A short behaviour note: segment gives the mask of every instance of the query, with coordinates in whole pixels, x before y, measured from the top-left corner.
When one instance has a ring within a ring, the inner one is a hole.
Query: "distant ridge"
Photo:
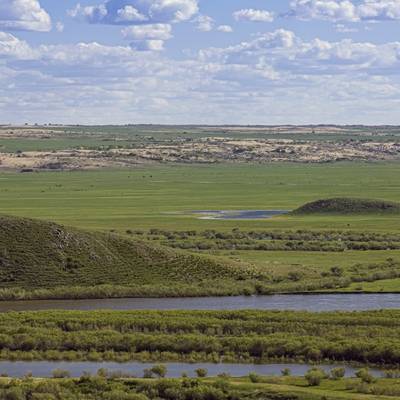
[[[380,200],[353,198],[332,198],[330,199],[323,199],[308,203],[291,212],[291,214],[298,215],[323,214],[372,214],[376,213],[387,214],[400,214],[400,203],[398,203]]]

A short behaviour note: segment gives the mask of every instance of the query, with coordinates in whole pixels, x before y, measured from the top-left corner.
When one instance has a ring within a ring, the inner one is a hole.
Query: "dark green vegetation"
[[[27,377],[23,379],[13,379],[1,378],[0,383],[0,399],[5,400],[116,400],[327,400],[387,400],[399,398],[400,388],[400,379],[380,379],[368,384],[357,378],[335,380],[324,378],[319,386],[310,386],[305,378],[285,377],[281,378],[263,377],[258,377],[257,382],[253,382],[251,378],[233,378],[225,376],[210,379],[192,379],[188,378],[174,379],[141,379],[109,377],[104,376],[104,371],[100,371],[96,376],[85,375],[78,379],[35,379]]]
[[[144,239],[150,242],[199,253],[213,254],[235,262],[247,262],[257,274],[256,293],[296,292],[345,290],[379,292],[386,291],[395,292],[400,290],[397,279],[400,275],[399,251],[400,247],[400,235],[396,233],[382,233],[343,231],[310,231],[306,230],[290,231],[246,231],[237,228],[229,232],[209,229],[205,231],[170,231],[155,229],[146,232],[141,230],[126,231],[132,237]],[[376,287],[365,288],[364,284],[371,285],[373,282]]]
[[[377,214],[381,213],[386,214],[400,214],[400,203],[398,203],[380,200],[362,199],[354,198],[333,198],[331,199],[318,200],[304,205],[293,211],[292,214],[297,215],[322,214],[359,214],[363,215],[368,214]]]
[[[349,288],[354,283],[353,291],[359,291],[362,283],[400,279],[400,263],[392,258],[383,258],[377,262],[366,261],[344,266],[333,262],[331,266],[307,268],[300,266],[288,268],[266,266],[256,262],[244,263],[234,257],[220,257],[196,253],[210,251],[229,250],[270,252],[279,250],[300,252],[305,251],[340,253],[348,251],[400,249],[400,234],[381,234],[377,235],[349,232],[315,232],[304,231],[290,232],[246,231],[218,232],[209,230],[198,234],[194,231],[170,231],[152,230],[145,235],[141,231],[129,232],[135,238],[126,238],[113,233],[87,232],[43,221],[3,216],[0,220],[0,299],[80,298],[190,296],[253,294],[265,294],[286,292],[333,291]],[[180,249],[190,249],[191,253]]]
[[[125,295],[179,295],[180,291],[194,294],[198,291],[202,294],[229,293],[229,287],[242,286],[245,281],[256,280],[255,272],[245,267],[223,261],[216,261],[209,257],[174,250],[137,240],[127,239],[111,233],[90,233],[65,227],[52,223],[12,217],[0,217],[0,285],[2,298],[57,297],[79,297]],[[23,291],[38,290],[32,294]],[[70,289],[78,285],[81,289]]]
[[[281,361],[286,360],[320,362],[325,361],[340,361],[370,363],[388,366],[400,364],[400,310],[392,311],[312,313],[298,312],[248,311],[137,311],[123,312],[109,311],[83,312],[67,311],[29,312],[0,314],[0,357],[4,359],[47,360],[86,360],[95,361],[106,360],[127,361],[131,360],[146,361],[197,361],[226,362]]]

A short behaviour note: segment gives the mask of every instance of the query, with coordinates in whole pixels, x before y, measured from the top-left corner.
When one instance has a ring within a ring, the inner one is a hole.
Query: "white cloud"
[[[204,15],[199,15],[195,20],[195,21],[197,24],[197,29],[200,31],[205,32],[209,32],[213,30],[215,22],[214,19],[208,16]]]
[[[18,59],[30,59],[34,56],[34,52],[26,42],[20,40],[14,36],[8,33],[4,32],[0,32],[0,57],[10,57]]]
[[[356,28],[347,26],[343,24],[336,24],[335,27],[336,31],[340,33],[353,33],[358,32],[358,29]]]
[[[217,31],[227,33],[231,33],[233,32],[233,28],[229,25],[221,25],[217,27]]]
[[[51,30],[51,19],[49,15],[40,5],[39,0],[0,0],[0,29],[5,30],[14,30],[41,31],[46,32]]]
[[[117,17],[116,21],[119,22],[143,22],[148,20],[148,18],[139,12],[137,9],[130,5],[127,5],[122,8],[117,10],[118,19]]]
[[[82,19],[90,23],[97,24],[113,24],[128,25],[143,24],[166,23],[176,23],[189,20],[198,12],[198,0],[109,0],[99,5],[89,6],[82,6],[78,3],[73,9],[68,12],[70,16]]]
[[[59,32],[63,32],[65,27],[63,23],[59,21],[58,21],[55,26],[55,27],[58,33]]]
[[[0,33],[0,113],[14,122],[27,121],[77,123],[116,123],[139,122],[166,123],[315,123],[328,122],[400,123],[397,110],[400,103],[400,42],[381,43],[357,42],[351,40],[329,41],[318,39],[306,40],[287,30],[276,30],[227,47],[203,49],[197,58],[189,55],[175,60],[167,57],[165,53],[152,51],[139,52],[130,46],[109,46],[96,43],[86,43],[32,46],[8,33]],[[147,33],[134,31],[128,39],[139,38],[136,44],[153,50],[162,48],[163,39],[149,39],[169,34],[164,28],[156,29],[150,25]]]
[[[172,37],[171,33],[172,29],[171,25],[167,24],[152,24],[154,25],[149,25],[135,26],[125,27],[122,31],[124,38],[132,40],[143,40],[147,39],[166,40],[170,39]]]
[[[335,21],[349,21],[353,22],[364,21],[400,20],[400,0],[364,0],[356,3],[349,0],[293,0],[290,5],[291,9],[290,14],[300,19],[308,20],[315,19],[319,19]]]
[[[164,40],[152,39],[148,39],[150,40],[136,40],[131,42],[130,46],[134,49],[138,51],[163,51],[165,42]]]
[[[274,13],[271,12],[266,10],[244,9],[237,11],[233,13],[233,16],[236,20],[241,21],[264,22],[273,22],[274,18]]]
[[[132,40],[131,47],[137,50],[144,51],[160,51],[164,49],[164,44],[167,39],[173,38],[171,33],[172,29],[171,25],[167,24],[154,24],[152,25],[142,25],[125,27],[122,31],[122,34],[125,39]]]

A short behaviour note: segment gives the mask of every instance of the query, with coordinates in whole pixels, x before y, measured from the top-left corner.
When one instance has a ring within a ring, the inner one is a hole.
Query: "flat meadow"
[[[0,174],[0,209],[3,214],[43,219],[92,230],[115,230],[122,233],[129,229],[148,229],[155,228],[175,230],[184,229],[207,229],[230,230],[236,227],[247,229],[339,229],[373,231],[399,231],[400,216],[364,215],[341,216],[337,215],[299,216],[281,216],[268,220],[201,220],[187,213],[194,210],[291,210],[313,200],[334,197],[361,197],[397,201],[400,197],[400,163],[335,163],[331,164],[282,164],[248,165],[243,164],[143,166],[126,170],[109,170],[25,173],[10,172]]]

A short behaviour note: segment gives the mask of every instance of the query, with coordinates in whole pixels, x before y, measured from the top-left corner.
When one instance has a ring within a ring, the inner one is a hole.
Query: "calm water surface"
[[[199,210],[193,211],[193,215],[194,214],[200,215],[200,219],[207,219],[230,220],[246,220],[268,219],[278,215],[286,214],[289,211],[285,210]]]
[[[281,310],[334,311],[355,311],[385,309],[400,309],[400,294],[321,294],[317,295],[287,295],[220,297],[194,298],[164,298],[160,299],[150,298],[111,299],[93,300],[56,300],[34,301],[14,301],[0,302],[0,312],[17,311],[27,311],[57,309],[68,310],[238,310],[242,309]]]
[[[126,374],[142,377],[144,368],[150,368],[155,364],[132,362],[126,363],[104,362],[50,362],[46,361],[20,362],[0,361],[0,373],[6,373],[11,377],[21,377],[29,373],[37,377],[50,377],[55,369],[60,369],[69,371],[72,377],[80,377],[85,371],[94,374],[101,368],[105,368],[111,372],[120,371]],[[303,376],[311,366],[306,364],[238,364],[186,363],[164,363],[168,370],[167,377],[180,377],[184,371],[190,376],[195,377],[195,369],[202,368],[208,369],[208,376],[216,376],[222,373],[227,373],[236,377],[245,376],[252,372],[267,376],[281,375],[282,369],[289,368],[293,376]],[[356,369],[346,366],[346,376],[354,376]],[[319,365],[328,372],[333,368],[341,365]],[[374,369],[370,371],[376,376],[382,376],[382,371]]]

